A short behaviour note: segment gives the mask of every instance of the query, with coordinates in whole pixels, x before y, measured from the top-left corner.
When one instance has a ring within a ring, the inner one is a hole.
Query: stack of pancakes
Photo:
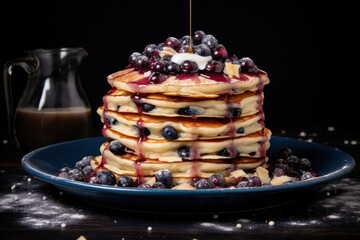
[[[125,175],[132,177],[137,184],[153,181],[155,173],[159,170],[166,169],[171,170],[173,177],[173,185],[184,183],[189,183],[196,178],[208,178],[214,174],[222,174],[230,184],[235,183],[236,179],[231,173],[239,169],[246,170],[254,169],[267,161],[266,152],[270,145],[269,141],[271,133],[264,125],[263,100],[263,86],[269,83],[268,75],[264,71],[257,69],[251,72],[240,72],[237,63],[232,63],[224,60],[224,70],[220,72],[199,71],[190,73],[179,72],[175,74],[167,74],[159,82],[150,82],[154,70],[150,68],[141,69],[130,65],[125,69],[108,76],[108,81],[112,88],[103,98],[103,106],[99,107],[97,111],[103,123],[102,135],[107,138],[100,148],[101,155],[95,157],[91,164],[95,170],[107,169],[111,171],[118,177]],[[110,146],[112,142],[119,147],[121,151],[114,151]],[[188,53],[185,57],[191,59],[197,53]],[[232,74],[235,68],[239,72]]]

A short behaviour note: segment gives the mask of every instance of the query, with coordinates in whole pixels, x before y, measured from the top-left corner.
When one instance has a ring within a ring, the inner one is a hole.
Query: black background
[[[357,86],[359,81],[358,73],[357,46],[359,42],[357,35],[359,28],[356,9],[354,1],[271,1],[193,0],[192,23],[193,32],[200,29],[215,36],[231,53],[235,53],[238,57],[251,57],[258,67],[268,72],[271,82],[265,88],[265,103],[266,125],[271,129],[320,127],[325,128],[332,126],[354,135],[359,135],[359,95]],[[102,97],[110,88],[106,80],[108,75],[125,67],[130,54],[135,51],[142,51],[147,44],[163,42],[169,36],[180,37],[189,34],[189,0],[139,0],[111,1],[107,0],[84,2],[63,0],[59,1],[33,1],[12,1],[2,8],[1,20],[2,26],[2,48],[0,56],[0,63],[4,65],[7,60],[23,56],[24,51],[38,48],[83,47],[90,54],[84,63],[83,85],[92,107],[95,126],[95,135],[100,135],[100,120],[95,111],[102,103]],[[15,99],[21,95],[22,88],[26,80],[13,81]],[[0,108],[1,113],[6,113],[4,97],[2,98]],[[2,123],[6,122],[6,114],[0,114]],[[6,125],[2,124],[1,133],[7,133]]]

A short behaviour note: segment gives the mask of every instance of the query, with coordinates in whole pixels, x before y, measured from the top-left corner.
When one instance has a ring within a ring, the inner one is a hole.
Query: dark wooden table
[[[268,209],[221,214],[200,214],[196,215],[186,214],[149,214],[130,212],[104,208],[93,205],[61,192],[55,187],[29,175],[23,170],[20,164],[22,154],[7,142],[3,135],[0,154],[0,239],[82,239],[93,240],[104,239],[234,239],[359,239],[360,235],[360,140],[358,135],[327,127],[319,128],[315,131],[307,129],[280,130],[273,130],[274,135],[299,138],[339,148],[353,156],[357,162],[354,171],[342,179],[330,184],[311,197]]]

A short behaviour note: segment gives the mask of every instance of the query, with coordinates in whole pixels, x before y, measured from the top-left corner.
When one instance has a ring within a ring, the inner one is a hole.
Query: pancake
[[[158,140],[164,139],[164,131],[169,128],[173,129],[177,141],[178,140],[214,139],[221,138],[226,138],[230,136],[238,137],[247,135],[261,130],[264,126],[263,117],[263,113],[259,111],[259,113],[244,117],[231,119],[223,118],[200,118],[196,119],[184,117],[157,117],[145,115],[141,116],[142,122],[142,126],[148,133],[147,138]],[[101,118],[101,121],[113,130],[127,136],[134,137],[139,137],[139,129],[138,125],[139,117],[138,113],[125,113],[110,111],[111,110],[104,111],[104,107],[99,107],[97,111]]]
[[[113,89],[103,97],[104,106],[109,110],[121,112],[128,112],[137,113],[141,107],[143,115],[165,116],[169,116],[173,117],[178,116],[183,116],[187,113],[185,109],[191,109],[191,115],[199,117],[215,117],[222,118],[227,115],[229,110],[234,109],[241,109],[241,116],[247,116],[258,112],[262,107],[263,95],[262,91],[253,92],[247,91],[241,94],[229,94],[223,95],[213,98],[199,97],[195,98],[165,95],[157,93],[137,95],[121,90]],[[133,101],[135,97],[137,101]]]
[[[139,177],[141,182],[147,182],[154,178],[155,173],[159,170],[163,169],[167,169],[171,171],[174,179],[173,182],[174,185],[191,182],[195,178],[208,178],[215,173],[224,175],[229,183],[235,182],[235,178],[230,174],[238,169],[254,169],[266,162],[266,158],[257,158],[239,157],[226,162],[222,159],[204,159],[200,161],[186,161],[175,163],[164,162],[148,159],[141,162],[137,162],[137,155],[128,154],[121,156],[116,155],[102,146],[101,151],[103,156],[98,156],[93,159],[91,163],[93,169],[100,171],[106,169],[114,173],[117,178],[124,175],[132,177],[135,181]],[[106,158],[106,163],[102,162],[102,158]],[[133,167],[137,165],[137,169]]]
[[[256,158],[261,157],[265,157],[265,152],[269,147],[269,140],[271,132],[267,129],[241,137],[205,140],[181,141],[156,140],[150,139],[142,139],[141,141],[137,138],[127,136],[110,129],[103,128],[103,135],[110,139],[113,139],[118,141],[132,152],[147,159],[158,159],[159,161],[172,162],[180,162],[184,158],[192,160],[203,159],[228,159],[240,156],[252,157]]]

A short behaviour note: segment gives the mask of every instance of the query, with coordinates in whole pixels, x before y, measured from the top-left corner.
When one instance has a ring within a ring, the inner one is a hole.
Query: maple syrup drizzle
[[[190,39],[189,48],[189,53],[193,53],[192,44],[192,0],[189,0],[189,35]]]

